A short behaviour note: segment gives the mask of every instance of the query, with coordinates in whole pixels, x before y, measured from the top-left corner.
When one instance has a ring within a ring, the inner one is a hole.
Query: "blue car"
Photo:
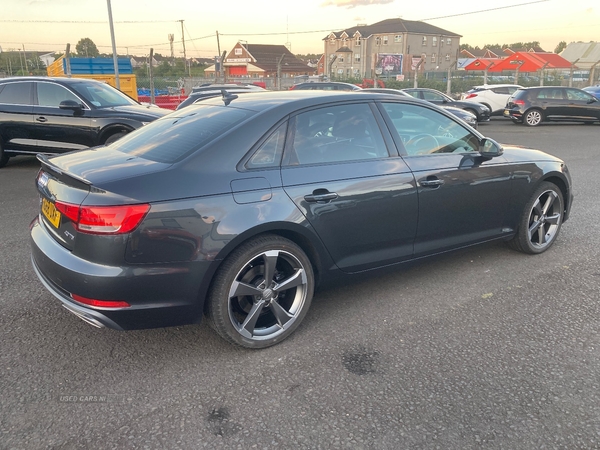
[[[600,85],[594,85],[596,86],[591,86],[583,88],[583,90],[591,94],[600,100]]]

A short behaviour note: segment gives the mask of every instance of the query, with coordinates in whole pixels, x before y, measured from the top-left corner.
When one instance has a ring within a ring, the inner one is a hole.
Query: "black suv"
[[[0,167],[3,167],[11,156],[23,154],[54,154],[96,146],[113,142],[125,134],[171,112],[157,107],[144,106],[107,84],[89,79],[34,77],[18,77],[0,80]]]
[[[255,85],[231,84],[212,84],[195,87],[193,88],[187,99],[177,106],[176,110],[178,110],[187,106],[206,99],[216,97],[223,95],[223,91],[226,91],[226,94],[233,94],[235,95],[243,93],[266,92],[266,89]]]
[[[600,119],[600,101],[588,92],[575,88],[555,86],[539,87],[522,88],[518,90],[509,98],[503,115],[510,118],[515,123],[522,123],[528,126],[536,126],[545,121],[555,120],[582,121],[587,124],[592,124]]]
[[[289,90],[329,90],[350,91],[354,91],[361,90],[361,88],[355,85],[349,83],[339,82],[307,82],[303,83],[299,83],[292,86]]]

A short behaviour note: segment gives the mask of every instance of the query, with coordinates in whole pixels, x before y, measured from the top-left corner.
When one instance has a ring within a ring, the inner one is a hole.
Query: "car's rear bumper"
[[[523,114],[520,110],[510,109],[505,109],[503,113],[503,116],[517,122],[521,122],[522,120]]]
[[[204,277],[211,269],[210,262],[193,262],[172,264],[113,267],[93,263],[79,258],[54,240],[36,218],[31,225],[31,238],[32,260],[34,270],[45,287],[71,312],[91,324],[121,330],[152,328],[180,325],[198,322],[202,316],[203,300],[201,295]],[[110,308],[85,305],[74,300],[70,294],[76,294],[90,299],[126,301],[131,306],[122,308]]]

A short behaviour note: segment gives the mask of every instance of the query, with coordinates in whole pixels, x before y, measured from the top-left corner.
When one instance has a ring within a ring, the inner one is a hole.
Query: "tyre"
[[[4,167],[7,163],[9,159],[9,156],[5,154],[1,141],[0,143],[0,168]]]
[[[219,335],[229,342],[248,348],[264,348],[274,345],[288,337],[299,325],[310,307],[314,289],[314,278],[312,266],[308,258],[301,248],[291,241],[276,235],[265,235],[256,238],[242,245],[228,256],[216,274],[208,294],[206,311],[209,322]]]
[[[111,144],[127,134],[127,132],[118,132],[116,133],[111,135],[105,140],[104,145],[108,145]]]
[[[543,116],[541,111],[537,109],[533,109],[526,112],[523,117],[523,123],[528,126],[538,126],[543,120]]]
[[[562,225],[564,213],[564,200],[561,190],[554,184],[547,182],[543,182],[535,191],[531,198],[526,205],[519,222],[516,234],[509,244],[513,249],[531,254],[537,254],[542,253],[548,249],[554,242],[558,236]]]

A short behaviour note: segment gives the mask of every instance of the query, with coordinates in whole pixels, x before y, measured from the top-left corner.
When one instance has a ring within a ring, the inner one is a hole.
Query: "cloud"
[[[373,5],[386,4],[394,2],[394,0],[328,0],[321,4],[321,6],[333,6],[342,7],[347,9],[351,9],[358,6]]]

